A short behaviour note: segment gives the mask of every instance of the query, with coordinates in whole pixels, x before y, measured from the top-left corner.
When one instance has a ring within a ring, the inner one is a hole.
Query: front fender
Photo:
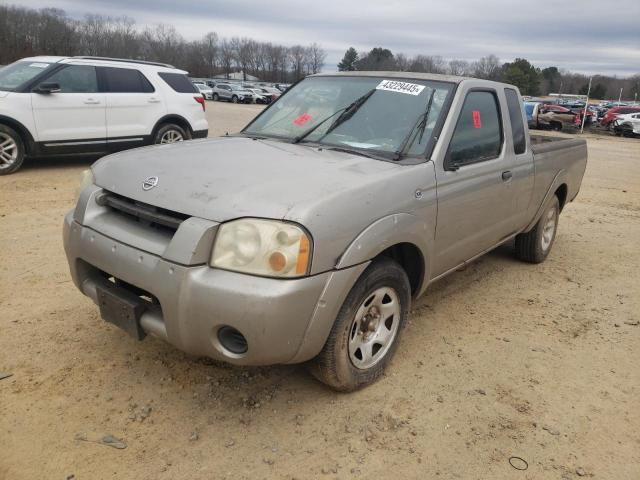
[[[406,213],[399,213],[386,216],[376,221],[363,230],[347,248],[335,265],[338,270],[369,261],[388,248],[401,243],[407,243],[415,245],[421,253],[424,263],[424,274],[420,294],[425,289],[430,277],[430,258],[427,253],[433,246],[433,236],[434,228],[422,219],[414,215]]]

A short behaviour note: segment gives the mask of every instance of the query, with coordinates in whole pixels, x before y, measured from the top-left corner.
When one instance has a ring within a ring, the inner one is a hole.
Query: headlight
[[[311,242],[309,237],[303,229],[295,224],[277,221],[247,218],[233,221],[223,224],[218,228],[210,263],[212,267],[269,277],[298,277],[306,275],[309,271],[311,256]]]
[[[94,177],[93,173],[91,169],[87,169],[82,172],[81,176],[81,180],[79,185],[76,191],[76,204],[79,199],[81,192],[86,188],[94,183]]]

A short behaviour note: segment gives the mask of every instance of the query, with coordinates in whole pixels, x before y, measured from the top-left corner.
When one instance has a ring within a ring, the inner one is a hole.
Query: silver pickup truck
[[[102,317],[140,340],[150,333],[187,352],[242,365],[258,365],[308,362],[314,376],[337,390],[350,391],[368,384],[380,377],[396,349],[413,299],[422,294],[428,285],[508,240],[515,239],[516,257],[529,263],[543,262],[552,248],[561,210],[577,196],[588,159],[585,140],[529,136],[519,91],[510,85],[468,78],[404,72],[352,72],[311,76],[296,84],[236,135],[138,149],[105,157],[86,173],[76,207],[64,220],[64,243],[74,284],[99,306]]]

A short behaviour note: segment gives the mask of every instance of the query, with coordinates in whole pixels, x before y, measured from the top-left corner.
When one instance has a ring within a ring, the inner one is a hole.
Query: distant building
[[[245,76],[244,72],[240,71],[241,72],[232,72],[228,74],[222,74],[214,76],[213,78],[220,79],[224,79],[241,81],[245,81]],[[260,78],[247,74],[246,75],[246,81],[260,81]]]

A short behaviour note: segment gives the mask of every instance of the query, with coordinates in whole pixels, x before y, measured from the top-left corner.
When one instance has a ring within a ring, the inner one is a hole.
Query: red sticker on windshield
[[[302,126],[311,120],[312,120],[312,116],[307,113],[304,113],[300,115],[300,116],[293,120],[294,125]]]
[[[473,125],[475,129],[479,129],[482,128],[481,117],[480,111],[473,111],[472,114],[473,121]]]

